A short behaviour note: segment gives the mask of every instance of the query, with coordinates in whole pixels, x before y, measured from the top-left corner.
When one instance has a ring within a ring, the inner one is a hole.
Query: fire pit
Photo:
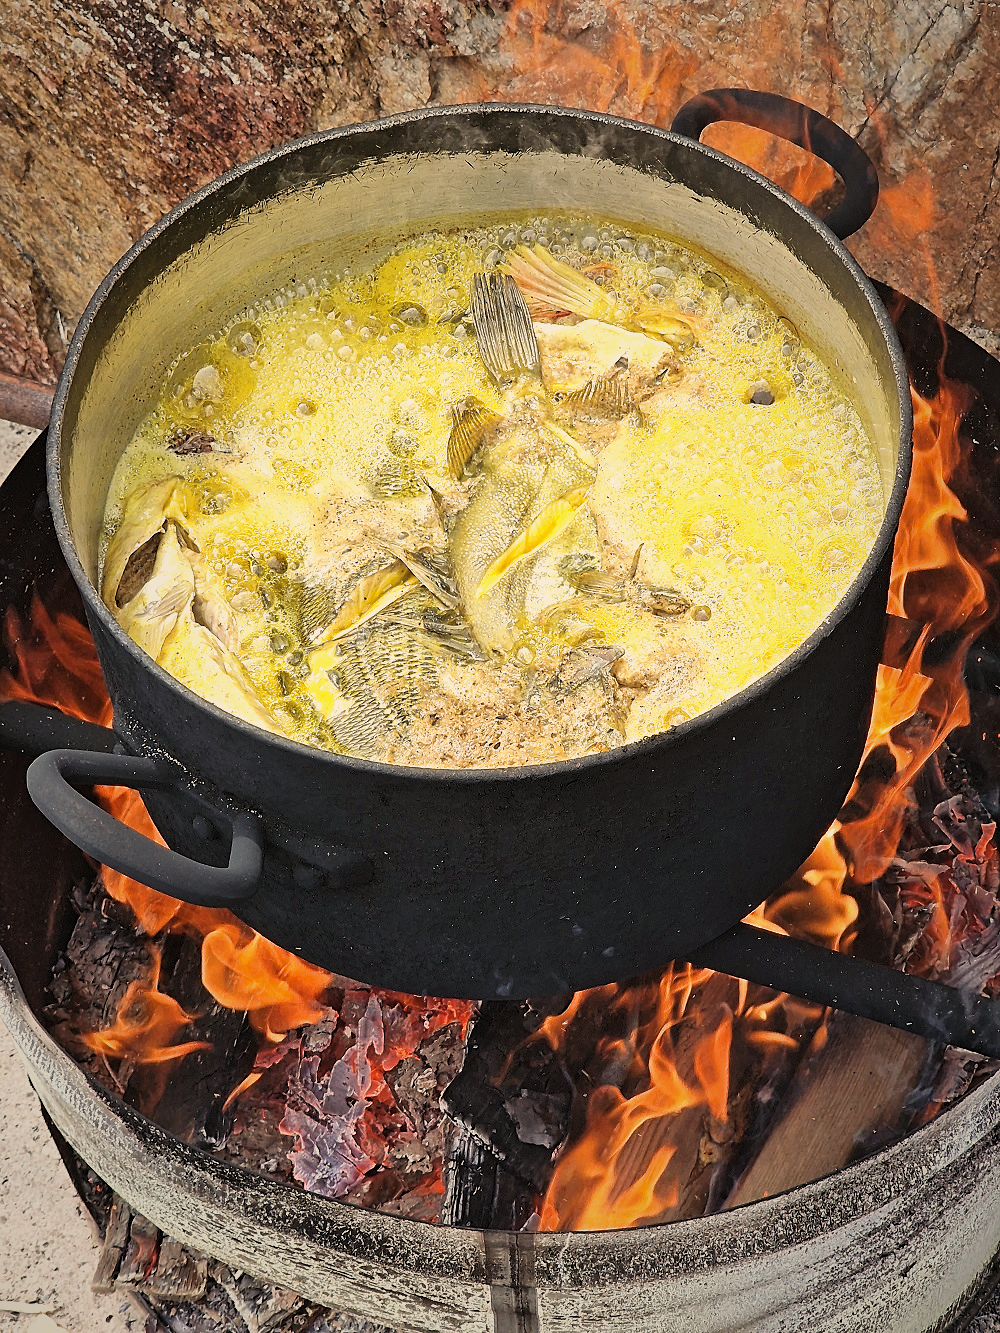
[[[24,758],[4,751],[0,771],[6,832],[0,853],[5,894],[0,931],[14,969],[3,968],[2,1007],[50,1116],[71,1144],[115,1189],[172,1236],[312,1298],[405,1329],[532,1330],[593,1328],[734,1330],[804,1327],[926,1331],[951,1327],[987,1279],[1000,1234],[995,1218],[1000,1145],[1000,1085],[991,1077],[940,1117],[870,1159],[798,1189],[725,1213],[664,1226],[557,1234],[436,1228],[338,1204],[216,1160],[170,1136],[84,1075],[38,1023],[51,968],[68,934],[68,889],[85,864],[36,814],[23,792]],[[0,492],[0,531],[5,547],[3,599],[25,610],[33,584],[51,609],[66,606],[69,584],[45,524],[34,521],[43,491],[37,445]],[[952,335],[946,368],[983,396],[968,418],[969,454],[957,479],[982,551],[1000,534],[992,501],[1000,403],[992,379],[996,365],[971,345]],[[991,750],[992,660],[988,635],[972,655],[982,688],[974,693],[975,726],[962,733],[965,759],[979,765],[981,792],[993,803],[998,779]],[[933,319],[912,306],[898,316],[916,379],[924,392],[933,390],[939,345]],[[939,634],[924,664],[932,671],[961,648],[963,636]],[[871,774],[854,799],[860,805],[877,785]]]

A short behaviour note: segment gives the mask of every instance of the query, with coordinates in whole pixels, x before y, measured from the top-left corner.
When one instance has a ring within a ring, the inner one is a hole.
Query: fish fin
[[[125,606],[133,599],[152,576],[159,547],[165,531],[165,524],[150,537],[129,556],[116,588],[113,593],[115,606],[121,608]]]
[[[151,574],[125,606],[117,610],[116,617],[122,628],[136,644],[157,661],[167,640],[174,631],[182,614],[187,610],[195,594],[194,574],[189,558],[179,542],[175,524],[167,523],[158,545],[154,567]]]
[[[596,597],[604,601],[621,602],[627,600],[628,592],[620,577],[601,569],[591,569],[568,574],[565,579],[573,587],[579,591]]]
[[[447,459],[450,472],[456,480],[460,479],[465,468],[481,445],[487,434],[500,420],[498,414],[474,397],[470,397],[451,406],[451,411],[453,423],[447,446]]]
[[[547,504],[538,515],[515,539],[485,572],[476,591],[476,596],[480,597],[491,590],[510,569],[564,530],[583,503],[589,490],[589,486],[580,486]]]
[[[333,620],[317,638],[319,644],[332,643],[349,631],[356,629],[385,607],[395,601],[418,582],[406,564],[398,558],[392,564],[358,580]]]
[[[473,274],[472,314],[480,356],[492,378],[500,383],[521,373],[540,375],[540,353],[528,309],[514,279],[507,273],[496,272],[488,274]]]
[[[412,574],[431,594],[438,603],[450,610],[457,608],[459,601],[453,576],[448,568],[442,569],[429,558],[423,558],[415,552],[388,542],[383,542],[385,548],[399,560],[404,563]]]
[[[522,247],[508,257],[506,269],[522,292],[531,315],[551,315],[569,312],[585,318],[613,319],[616,307],[614,301],[591,279],[552,255],[537,243],[532,251]]]
[[[142,587],[137,578],[131,578],[125,589],[129,596],[118,594],[125,570],[132,556],[153,537],[164,532],[174,492],[183,481],[179,476],[171,475],[131,493],[125,502],[120,522],[106,549],[102,563],[101,586],[103,599],[111,610],[125,605]]]
[[[598,466],[598,460],[583,444],[569,433],[552,422],[547,421],[542,424],[542,430],[554,439],[570,448],[584,465],[592,471],[596,471]]]
[[[566,395],[562,400],[562,406],[587,414],[621,418],[627,415],[634,407],[627,379],[618,372],[593,378],[580,388]]]

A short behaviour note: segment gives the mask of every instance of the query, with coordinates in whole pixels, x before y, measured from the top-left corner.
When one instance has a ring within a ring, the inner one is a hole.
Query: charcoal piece
[[[471,1132],[511,1174],[537,1194],[545,1193],[552,1170],[552,1149],[535,1142],[525,1142],[519,1137],[517,1123],[507,1106],[507,1094],[498,1084],[511,1061],[511,1052],[517,1050],[530,1035],[520,1002],[484,1001],[468,1030],[464,1065],[461,1071],[441,1094],[441,1108],[459,1125]]]
[[[463,1128],[456,1137],[444,1165],[445,1196],[441,1206],[439,1221],[442,1226],[470,1227],[480,1229],[516,1231],[522,1229],[534,1211],[534,1195],[513,1173],[508,1170],[471,1130]]]
[[[92,1051],[82,1042],[79,1033],[104,1028],[113,1020],[128,986],[134,981],[148,977],[153,965],[147,942],[119,921],[117,913],[102,909],[109,901],[96,883],[78,905],[79,913],[64,954],[65,967],[53,979],[49,989],[56,1003],[45,1011],[50,1028],[69,1052],[90,1070],[96,1062]]]
[[[521,1087],[514,1095],[505,1097],[505,1106],[515,1123],[517,1135],[523,1144],[532,1144],[551,1150],[559,1145],[565,1135],[571,1100],[570,1093],[557,1094],[537,1092]]]
[[[200,942],[187,936],[172,936],[165,941],[161,987],[195,1018],[184,1031],[183,1040],[209,1042],[208,1049],[193,1051],[175,1065],[152,1115],[158,1124],[195,1147],[219,1148],[232,1130],[234,1108],[226,1108],[227,1098],[252,1069],[257,1041],[244,1012],[225,1008],[207,996],[203,986]]]
[[[452,1023],[439,1029],[419,1045],[412,1056],[407,1057],[385,1072],[386,1081],[392,1091],[397,1104],[419,1136],[425,1140],[432,1136],[442,1117],[441,1094],[459,1072],[465,1053],[460,1024]]]
[[[469,1129],[504,1165],[508,1170],[537,1193],[545,1193],[552,1170],[551,1150],[533,1143],[523,1143],[518,1136],[517,1125],[507,1108],[504,1095],[497,1087],[481,1082],[475,1068],[463,1070],[442,1095],[442,1106],[452,1119]]]
[[[295,1179],[313,1192],[335,1198],[354,1188],[377,1163],[368,1153],[364,1122],[372,1080],[369,1049],[381,1056],[384,1048],[383,1012],[375,994],[369,995],[366,1009],[357,1024],[357,1041],[331,1068],[325,1077],[320,1074],[320,1056],[311,1056],[300,1060],[288,1076],[288,1108],[279,1126],[282,1133],[297,1137],[296,1148],[290,1153]]]

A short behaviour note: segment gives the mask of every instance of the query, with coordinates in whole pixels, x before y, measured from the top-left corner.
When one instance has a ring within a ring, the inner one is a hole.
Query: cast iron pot
[[[56,397],[49,439],[49,493],[61,547],[82,595],[114,708],[115,753],[53,751],[35,762],[28,779],[34,800],[88,854],[178,898],[227,907],[274,942],[336,972],[410,992],[478,997],[541,995],[600,984],[682,957],[740,920],[803,860],[842,804],[863,750],[882,640],[891,552],[908,476],[911,421],[906,374],[895,333],[873,289],[831,229],[757,173],[696,141],[705,123],[718,117],[768,124],[832,160],[847,184],[847,200],[831,220],[843,234],[865,221],[878,195],[874,172],[848,136],[818,115],[772,96],[733,93],[688,104],[671,133],[604,115],[530,105],[437,108],[309,137],[235,169],[184,202],[141,239],[102,283],[78,327]],[[260,294],[293,280],[305,265],[406,225],[416,233],[445,221],[551,209],[589,211],[623,225],[656,228],[711,252],[758,284],[845,380],[876,442],[887,502],[886,517],[863,569],[836,608],[801,647],[750,687],[689,724],[607,754],[519,769],[453,772],[400,767],[336,756],[264,733],[196,697],[147,658],[122,632],[95,592],[102,515],[114,464],[155,399],[171,361]],[[138,787],[171,850],[161,849],[117,823],[69,784],[119,783]]]

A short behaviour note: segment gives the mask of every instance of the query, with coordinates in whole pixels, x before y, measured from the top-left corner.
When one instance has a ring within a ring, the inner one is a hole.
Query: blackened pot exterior
[[[50,492],[58,536],[82,594],[125,747],[176,770],[178,790],[149,792],[148,807],[171,846],[206,861],[225,861],[224,842],[203,839],[205,810],[252,808],[265,820],[266,842],[262,886],[237,914],[269,938],[334,971],[420,994],[528,996],[586,987],[661,964],[714,937],[746,913],[798,865],[838,811],[863,750],[882,639],[892,541],[908,476],[909,398],[896,336],[872,288],[834,237],[807,212],[748,169],[678,136],[606,117],[555,108],[442,108],[308,139],[224,176],[153,229],[108,277],[81,322],[56,399],[50,442]],[[262,733],[195,697],[144,656],[112,620],[95,591],[98,531],[111,471],[186,334],[215,326],[259,272],[288,273],[264,253],[277,226],[293,249],[333,226],[360,231],[376,212],[386,227],[532,207],[580,208],[598,196],[601,213],[671,232],[717,253],[763,286],[844,379],[876,437],[887,498],[887,517],[866,565],[835,611],[797,652],[738,696],[670,733],[602,755],[517,770],[454,772],[404,768],[339,757]],[[235,273],[213,304],[204,291],[208,276]],[[165,322],[157,364],[148,350],[158,318]],[[186,294],[185,322],[175,314],[179,294]]]

